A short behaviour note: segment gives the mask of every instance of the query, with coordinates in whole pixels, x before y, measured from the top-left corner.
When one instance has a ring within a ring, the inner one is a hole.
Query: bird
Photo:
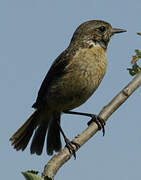
[[[46,137],[46,151],[48,155],[53,155],[54,152],[58,152],[61,150],[62,146],[60,133],[63,135],[66,145],[71,153],[75,155],[73,144],[77,147],[80,145],[69,140],[62,129],[60,122],[62,113],[75,114],[90,116],[92,114],[70,111],[86,102],[89,98],[96,90],[100,84],[106,72],[107,66],[107,50],[108,44],[110,40],[113,35],[119,33],[126,32],[126,30],[117,28],[113,28],[110,23],[100,20],[90,20],[81,24],[75,31],[68,46],[55,60],[51,66],[44,79],[39,90],[36,101],[33,105],[34,111],[24,124],[11,136],[10,140],[13,147],[17,150],[25,150],[33,134],[33,136],[30,148],[30,153],[32,154],[41,155],[43,150],[44,143]],[[99,128],[104,130],[104,121],[99,117],[95,115],[94,121],[96,122]]]

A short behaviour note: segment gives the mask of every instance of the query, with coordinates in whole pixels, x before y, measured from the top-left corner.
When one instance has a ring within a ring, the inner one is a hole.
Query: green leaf
[[[129,70],[129,74],[132,76],[133,76],[137,73],[132,69],[128,68],[127,70]]]
[[[35,174],[35,171],[31,172],[32,171],[25,171],[27,172],[22,172],[22,173],[26,180],[44,180],[44,179],[38,176],[36,172]]]
[[[137,48],[135,51],[135,52],[138,57],[141,58],[141,50],[140,52]]]
[[[141,72],[141,67],[139,66],[135,63],[132,67],[133,68],[127,68],[128,71],[129,69],[129,74],[133,76],[140,72]]]

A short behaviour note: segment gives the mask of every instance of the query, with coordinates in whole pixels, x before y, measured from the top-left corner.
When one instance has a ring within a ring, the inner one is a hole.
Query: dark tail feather
[[[60,151],[61,147],[60,131],[58,127],[57,120],[59,124],[60,122],[60,118],[61,114],[59,113],[54,113],[51,120],[50,120],[48,129],[47,144],[47,153],[48,155],[52,155],[54,150],[55,151],[57,152]]]
[[[40,111],[36,110],[23,125],[16,131],[10,139],[11,143],[17,151],[21,149],[23,151],[27,146],[30,139],[32,135],[34,130],[36,127],[38,123],[39,112]]]
[[[60,133],[57,122],[60,123],[60,113],[54,113],[50,119],[50,113],[41,112],[38,110],[36,110],[29,118],[13,135],[10,139],[11,143],[17,151],[20,150],[22,150],[23,151],[27,146],[30,140],[34,130],[37,128],[37,129],[35,132],[31,145],[30,150],[32,154],[35,153],[39,156],[42,152],[44,144],[46,133],[48,128],[47,147],[47,154],[52,155],[54,150],[55,151],[58,152],[61,148],[61,144]],[[48,125],[49,122],[49,127]],[[38,125],[38,129],[37,127]]]
[[[32,142],[30,149],[31,154],[36,153],[37,155],[41,155],[43,148],[46,134],[48,125],[47,123],[43,123],[45,124],[41,124],[36,131],[34,136]]]

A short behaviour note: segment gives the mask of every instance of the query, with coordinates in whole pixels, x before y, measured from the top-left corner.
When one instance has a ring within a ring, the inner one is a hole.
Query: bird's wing
[[[62,52],[54,62],[51,67],[44,79],[39,90],[38,95],[36,101],[32,106],[33,108],[37,109],[41,108],[44,104],[44,100],[49,87],[50,87],[50,85],[53,81],[62,76],[65,72],[65,68],[67,65],[69,61],[69,56],[67,56],[68,52],[67,54],[67,49],[63,52]]]

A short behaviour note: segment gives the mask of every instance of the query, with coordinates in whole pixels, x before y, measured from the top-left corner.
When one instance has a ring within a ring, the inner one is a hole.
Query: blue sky
[[[95,94],[83,105],[75,110],[80,111],[98,113],[132,78],[128,73],[126,69],[130,66],[130,61],[135,49],[141,49],[141,37],[136,35],[136,31],[141,31],[141,22],[140,18],[141,6],[141,0],[135,0],[126,1],[120,0],[116,1],[110,0],[89,0],[85,1],[79,0],[63,1],[31,0],[0,0],[0,80],[1,84],[0,93],[1,120],[0,133],[1,148],[0,159],[1,179],[16,179],[14,180],[24,179],[20,172],[32,169],[42,172],[45,164],[51,158],[45,154],[45,150],[41,156],[30,155],[29,147],[23,152],[17,152],[10,146],[9,138],[15,131],[27,118],[33,111],[31,107],[35,100],[42,81],[54,59],[67,47],[74,31],[78,25],[87,20],[96,19],[104,20],[111,23],[113,27],[127,29],[128,32],[114,36],[109,45],[108,50],[108,63],[107,74]],[[103,138],[101,132],[99,132],[77,152],[77,160],[72,159],[64,165],[56,175],[56,180],[68,179],[66,180],[77,179],[94,179],[123,180],[141,179],[140,165],[141,159],[141,131],[140,108],[140,88],[110,117],[106,125],[106,134]],[[66,133],[70,139],[83,131],[87,126],[88,118],[68,115],[62,115],[62,126]]]

